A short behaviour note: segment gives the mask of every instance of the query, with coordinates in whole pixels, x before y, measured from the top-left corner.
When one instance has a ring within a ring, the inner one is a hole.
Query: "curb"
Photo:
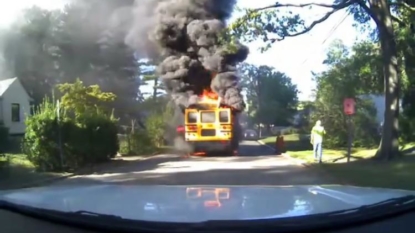
[[[68,173],[68,174],[56,177],[42,179],[37,181],[31,182],[26,183],[22,185],[17,185],[13,187],[10,187],[2,189],[0,191],[9,190],[19,189],[30,188],[35,187],[60,181],[73,177],[78,176],[85,175],[85,173],[99,172],[104,170],[109,167],[104,167],[105,165],[109,165],[111,162],[116,161],[141,161],[150,159],[155,158],[161,155],[162,154],[152,154],[154,155],[144,156],[127,156],[125,157],[117,156],[109,162],[101,165],[103,165],[103,167],[95,170],[94,169],[93,167],[87,168],[82,168],[72,173]],[[120,166],[118,166],[113,166],[110,168],[116,168]]]

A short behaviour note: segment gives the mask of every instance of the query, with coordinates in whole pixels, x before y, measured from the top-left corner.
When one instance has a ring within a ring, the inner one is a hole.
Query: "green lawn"
[[[40,172],[36,172],[33,164],[28,160],[26,155],[22,154],[14,154],[8,153],[5,158],[0,156],[0,190],[5,189],[16,188],[43,180],[51,178],[55,178],[67,175],[70,173],[58,173]],[[169,147],[163,147],[158,149],[152,154],[172,153],[173,148]],[[110,161],[112,165],[120,164],[120,162]],[[89,168],[85,168],[86,172],[88,172]],[[104,166],[107,164],[99,164]],[[151,157],[151,154],[147,155]]]
[[[333,150],[335,149],[323,149],[323,162],[338,163],[345,162],[347,161],[346,157],[347,153],[346,149]],[[375,154],[376,150],[376,149],[357,148],[353,148],[351,152],[351,161],[368,158],[373,156]],[[309,163],[314,162],[313,150],[305,150],[303,151],[287,151],[287,154],[294,158],[297,158]]]
[[[26,184],[49,178],[65,175],[61,173],[39,173],[35,171],[33,164],[29,162],[24,154],[6,154],[6,157],[0,158],[0,174],[1,180],[0,185],[0,189],[6,189],[18,187],[21,185],[26,185]]]
[[[338,179],[353,185],[389,188],[406,189],[415,190],[415,154],[408,154],[396,160],[387,162],[375,161],[369,159],[376,153],[376,149],[353,148],[351,162],[347,163],[345,150],[324,150],[323,159],[323,165],[314,164],[313,154],[311,150],[303,151],[290,151],[286,153],[295,158],[301,159],[308,163],[312,163],[314,168],[318,169],[322,169]],[[407,149],[414,146],[412,143],[404,146],[402,149]]]
[[[374,161],[368,160],[356,161],[349,163],[332,163],[324,164],[318,169],[323,169],[330,174],[351,184],[361,186],[369,186],[376,187],[391,188],[415,190],[415,159],[413,155],[395,161],[385,162]]]
[[[353,185],[389,188],[406,189],[415,190],[415,153],[407,154],[401,158],[396,159],[392,161],[386,162],[374,161],[370,159],[375,153],[377,149],[357,148],[353,148],[351,162],[347,163],[346,155],[347,151],[344,149],[335,150],[331,149],[323,149],[323,164],[319,165],[314,162],[312,147],[307,139],[300,140],[300,135],[284,135],[287,149],[287,154],[294,158],[300,159],[307,163],[311,164],[313,169],[321,169],[340,180]],[[401,151],[409,151],[415,147],[415,142],[402,146]],[[261,140],[269,145],[274,146],[275,141],[275,137],[270,137]]]
[[[298,151],[311,150],[313,146],[311,146],[308,138],[303,135],[295,134],[290,134],[288,135],[283,135],[286,149],[288,151]],[[271,136],[273,137],[269,137],[259,140],[266,144],[273,147],[275,146],[276,136]]]

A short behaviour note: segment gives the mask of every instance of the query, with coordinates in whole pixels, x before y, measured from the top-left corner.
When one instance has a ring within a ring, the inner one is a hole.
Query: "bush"
[[[147,119],[146,124],[146,129],[150,139],[150,143],[157,147],[160,147],[164,145],[164,138],[166,129],[165,118],[163,115],[159,114],[153,114]]]
[[[60,111],[60,118],[58,121],[57,112],[57,106],[51,101],[46,99],[38,108],[34,115],[28,117],[26,121],[26,133],[22,145],[22,149],[29,159],[39,170],[46,171],[55,171],[72,170],[90,164],[106,161],[115,156],[119,148],[117,133],[116,120],[111,116],[96,111],[92,111],[77,118],[67,116],[65,109]],[[63,156],[61,161],[61,151]]]
[[[131,128],[136,130],[126,134],[121,147],[121,153],[130,155],[135,154],[149,154],[154,152],[161,147],[165,146],[165,138],[167,133],[166,130],[167,126],[165,122],[167,122],[170,116],[171,120],[171,109],[167,107],[167,108],[160,110],[155,111],[150,114],[147,119],[145,123],[145,129],[136,129],[135,128],[133,123]]]
[[[147,154],[151,153],[155,151],[156,147],[152,141],[152,140],[146,131],[142,130],[138,130],[138,131],[132,133],[127,136],[129,141],[130,148],[131,150],[129,154],[136,154],[134,155],[141,154]]]
[[[412,142],[415,141],[415,120],[405,112],[401,114],[400,115],[400,120],[399,118],[400,128],[400,141],[404,143]]]
[[[7,151],[9,144],[9,128],[6,127],[2,121],[0,121],[0,153],[3,153]]]
[[[120,127],[123,129],[119,130],[123,133],[118,135],[120,142],[120,153],[123,155],[140,155],[153,153],[157,149],[147,130],[140,127],[136,127],[136,121],[132,119],[130,127]]]

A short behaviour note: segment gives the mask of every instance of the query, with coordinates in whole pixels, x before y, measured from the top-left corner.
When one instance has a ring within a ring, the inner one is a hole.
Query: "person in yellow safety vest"
[[[311,138],[310,136],[311,141],[310,141],[313,146],[314,157],[315,161],[319,160],[318,161],[320,164],[322,161],[322,151],[323,137],[326,132],[320,120],[318,120],[315,125],[312,129],[311,134]]]

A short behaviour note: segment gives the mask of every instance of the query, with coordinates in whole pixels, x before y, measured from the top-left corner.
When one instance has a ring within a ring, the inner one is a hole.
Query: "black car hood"
[[[112,185],[72,186],[54,186],[16,190],[0,193],[0,200],[41,208],[63,211],[74,211],[83,210],[106,214],[117,215],[127,219],[155,221],[180,222],[197,222],[209,220],[234,220],[255,219],[278,218],[322,213],[353,208],[415,193],[414,191],[373,188],[365,188],[350,186],[272,186],[268,187],[258,186],[172,186]]]

